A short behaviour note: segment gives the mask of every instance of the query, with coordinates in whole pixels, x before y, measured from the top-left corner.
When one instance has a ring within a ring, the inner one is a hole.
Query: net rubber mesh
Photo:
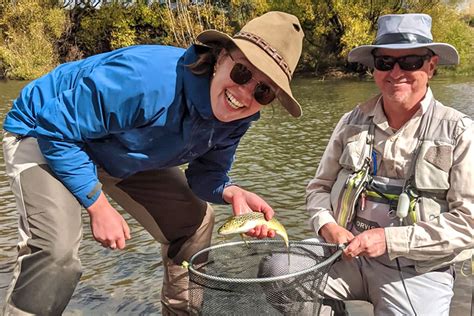
[[[192,315],[318,315],[322,299],[322,291],[326,283],[327,274],[332,264],[340,255],[340,251],[337,245],[308,241],[291,242],[288,250],[282,241],[274,240],[254,240],[246,242],[237,242],[218,245],[207,248],[198,253],[191,258],[189,267],[190,289],[190,311]]]

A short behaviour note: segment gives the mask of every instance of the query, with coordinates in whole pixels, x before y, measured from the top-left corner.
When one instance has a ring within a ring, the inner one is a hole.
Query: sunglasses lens
[[[420,56],[416,55],[410,55],[396,58],[389,56],[374,56],[374,66],[377,70],[382,71],[388,71],[393,69],[396,63],[397,63],[402,70],[407,71],[413,71],[418,70],[423,67],[425,59],[429,59],[429,55]]]
[[[382,71],[387,71],[392,70],[396,62],[397,61],[393,58],[388,56],[375,56],[374,59],[374,66],[377,70]]]
[[[412,71],[420,69],[423,65],[424,64],[425,56],[421,56],[411,55],[412,56],[407,56],[400,58],[399,57],[398,63],[401,69],[404,70],[408,71]]]
[[[234,67],[232,69],[230,74],[230,78],[236,83],[240,85],[241,85],[245,84],[251,80],[252,76],[252,74],[250,70],[244,65],[240,63],[235,63]]]
[[[234,65],[230,73],[230,77],[236,84],[243,85],[249,82],[252,78],[252,72],[243,64],[235,62],[231,55],[229,55],[233,62],[234,61]],[[271,88],[267,85],[262,83],[258,83],[255,87],[254,92],[254,98],[259,104],[264,105],[271,103],[275,98],[275,94]]]
[[[272,102],[275,98],[275,94],[271,88],[265,84],[261,83],[260,83],[256,85],[254,92],[254,97],[257,102],[262,105],[266,105]]]

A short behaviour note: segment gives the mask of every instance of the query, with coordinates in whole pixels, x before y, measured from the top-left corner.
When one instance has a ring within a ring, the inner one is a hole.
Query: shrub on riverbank
[[[51,4],[47,1],[39,0],[18,0],[20,1],[10,2],[3,1],[0,7],[0,76],[17,79],[29,79],[39,77],[53,68],[58,62],[58,58],[55,49],[55,43],[60,37],[67,25],[67,21],[65,11]]]
[[[368,71],[358,65],[347,64],[346,55],[353,47],[371,42],[375,36],[377,19],[380,15],[390,13],[424,12],[433,16],[433,33],[436,41],[450,43],[460,51],[461,66],[441,69],[444,74],[474,74],[473,44],[474,40],[474,30],[469,25],[471,18],[463,18],[453,8],[438,0],[390,0],[368,3],[363,0],[327,0],[323,1],[301,0],[230,0],[210,1],[197,5],[186,0],[164,1],[137,0],[132,2],[121,0],[103,2],[77,1],[80,5],[63,7],[55,0],[5,0],[0,3],[0,76],[19,79],[33,79],[45,73],[58,64],[126,46],[140,44],[162,44],[186,47],[195,41],[196,35],[204,29],[213,28],[232,34],[252,18],[270,10],[280,10],[292,13],[299,17],[305,32],[304,52],[296,72],[320,76],[325,76],[332,73],[364,74]]]

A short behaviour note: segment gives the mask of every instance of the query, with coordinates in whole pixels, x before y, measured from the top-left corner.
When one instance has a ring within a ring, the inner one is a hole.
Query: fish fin
[[[250,246],[248,242],[245,237],[245,234],[244,233],[240,233],[240,235],[242,239],[247,247],[251,247]]]

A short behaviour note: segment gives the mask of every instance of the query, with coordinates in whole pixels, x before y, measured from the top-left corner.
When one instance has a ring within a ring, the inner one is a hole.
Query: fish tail
[[[283,228],[283,230],[278,230],[280,229],[274,231],[276,232],[276,233],[282,237],[284,241],[287,248],[289,247],[289,240],[286,232]]]

